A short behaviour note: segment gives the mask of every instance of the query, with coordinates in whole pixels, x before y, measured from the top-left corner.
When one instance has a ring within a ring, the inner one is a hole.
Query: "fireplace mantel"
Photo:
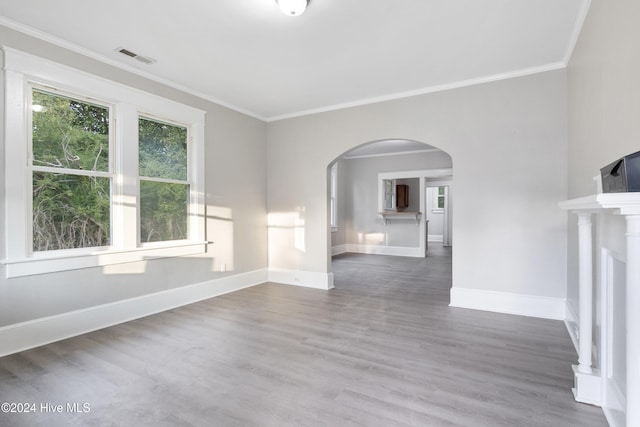
[[[625,270],[625,303],[626,317],[624,321],[626,329],[626,395],[622,400],[626,426],[640,426],[640,378],[640,193],[600,193],[584,197],[568,200],[559,203],[560,208],[576,214],[578,218],[579,308],[579,337],[578,342],[579,364],[573,367],[575,375],[575,383],[574,394],[577,401],[603,406],[607,415],[607,373],[592,367],[593,288],[594,269],[592,265],[594,252],[592,217],[608,214],[624,216],[626,224],[626,231],[616,238],[626,241]],[[601,315],[602,319],[597,319],[604,333],[613,327],[610,315]],[[607,270],[604,254],[600,261],[601,268],[606,274],[601,274],[596,280],[606,282]],[[610,253],[607,248],[598,248],[604,253]],[[605,342],[600,344],[606,346],[609,338],[605,337]],[[601,288],[606,288],[607,284],[601,282]],[[603,230],[611,233],[615,231]]]
[[[581,212],[592,212],[596,213],[602,209],[611,209],[618,210],[620,215],[640,215],[640,193],[601,193],[584,197],[572,199],[560,202],[559,206],[563,209],[576,213]]]

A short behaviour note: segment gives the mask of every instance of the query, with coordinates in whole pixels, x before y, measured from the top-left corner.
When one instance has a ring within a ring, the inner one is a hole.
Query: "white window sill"
[[[158,258],[175,257],[197,254],[206,252],[206,246],[208,242],[200,241],[181,241],[179,242],[164,242],[160,244],[148,244],[138,248],[125,250],[111,249],[93,249],[88,252],[83,250],[78,250],[43,252],[35,254],[31,257],[19,259],[5,260],[1,262],[5,267],[7,278],[20,277],[94,267],[101,267],[109,265],[149,260]]]

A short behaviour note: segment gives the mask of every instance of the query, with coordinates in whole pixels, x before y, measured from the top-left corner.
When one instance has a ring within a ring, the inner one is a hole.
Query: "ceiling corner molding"
[[[565,67],[568,65],[574,50],[577,43],[589,10],[591,5],[592,0],[583,0],[582,6],[576,20],[571,37],[564,56],[563,60]]]
[[[194,96],[267,123],[268,119],[255,113],[228,103],[172,81],[158,76],[152,73],[135,68],[83,47],[26,25],[17,22],[0,15],[0,25],[43,41],[71,51],[114,67],[142,77]]]
[[[536,74],[566,68],[566,62],[555,62],[555,63],[491,75],[439,85],[432,86],[410,91],[402,92],[340,104],[329,106],[276,116],[266,118],[266,122],[272,122],[315,114],[339,110],[405,98],[467,87]]]

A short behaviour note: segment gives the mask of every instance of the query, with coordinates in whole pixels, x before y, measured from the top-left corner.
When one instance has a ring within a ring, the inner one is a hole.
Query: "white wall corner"
[[[261,269],[238,274],[129,299],[24,322],[0,328],[0,357],[118,324],[161,312],[256,285],[266,282],[268,278],[268,269]]]
[[[508,293],[475,289],[453,287],[450,294],[451,300],[450,307],[464,308],[518,315],[565,321],[566,303],[564,298],[558,298]]]
[[[327,290],[334,288],[334,278],[333,273],[327,273],[307,271],[272,268],[268,269],[268,281],[283,284]]]

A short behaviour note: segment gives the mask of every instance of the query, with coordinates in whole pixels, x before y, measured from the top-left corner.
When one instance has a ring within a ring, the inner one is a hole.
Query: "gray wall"
[[[327,166],[345,152],[363,143],[385,139],[410,139],[436,146],[452,156],[455,175],[453,286],[457,287],[564,298],[566,289],[566,215],[558,209],[557,202],[567,197],[567,112],[566,75],[564,69],[529,76],[274,122],[268,125],[268,212],[297,213],[303,221],[304,251],[294,245],[294,230],[278,229],[278,239],[269,239],[269,267],[327,273],[330,269],[326,174]],[[485,197],[487,189],[491,189],[492,198]]]
[[[601,167],[624,155],[640,150],[640,88],[638,84],[638,73],[640,61],[636,42],[640,36],[640,29],[636,19],[640,14],[640,3],[631,0],[614,2],[593,0],[567,69],[568,77],[569,129],[569,197],[573,198],[595,193],[596,186],[592,178],[598,174]],[[569,217],[569,239],[568,302],[577,313],[578,301],[577,266],[577,229],[575,216]]]
[[[600,168],[624,155],[640,150],[640,88],[638,84],[640,65],[640,56],[638,52],[640,2],[629,0],[610,2],[603,0],[593,0],[568,67],[569,125],[569,193],[571,198],[593,194],[596,187],[591,178],[599,174]]]
[[[266,124],[196,97],[96,61],[0,26],[0,44],[18,49],[152,93],[206,110],[206,175],[207,239],[214,242],[208,253],[201,256],[166,259],[12,279],[6,279],[4,271],[0,269],[0,326],[84,308],[209,280],[227,275],[267,268],[266,199]],[[4,126],[0,124],[0,152],[4,151]],[[227,273],[218,273],[222,263],[226,264]],[[0,241],[5,242],[4,227],[0,232]],[[2,204],[0,211],[4,212],[5,198],[1,196]]]
[[[401,247],[419,247],[419,228],[413,218],[389,220],[388,226],[384,224],[378,213],[378,173],[418,170],[452,168],[451,157],[444,152],[426,152],[412,154],[348,159],[344,161],[348,167],[349,175],[348,190],[346,194],[347,215],[351,218],[347,239],[348,244],[368,244]],[[419,191],[420,187],[418,178],[403,180],[398,180],[397,184],[409,184],[409,197],[410,207],[405,211],[424,211],[419,205],[420,199]]]
[[[640,150],[640,88],[639,82],[640,57],[638,53],[640,2],[633,0],[608,1],[602,0],[593,0],[567,69],[568,78],[569,130],[569,197],[574,198],[596,193],[596,186],[591,178],[598,175],[601,167],[627,154]],[[569,213],[569,247],[568,302],[578,314],[577,218]],[[607,220],[620,222],[615,226],[624,230],[624,218],[614,217]],[[599,290],[596,290],[594,305],[599,306]],[[607,240],[608,236],[602,236],[603,240]]]

